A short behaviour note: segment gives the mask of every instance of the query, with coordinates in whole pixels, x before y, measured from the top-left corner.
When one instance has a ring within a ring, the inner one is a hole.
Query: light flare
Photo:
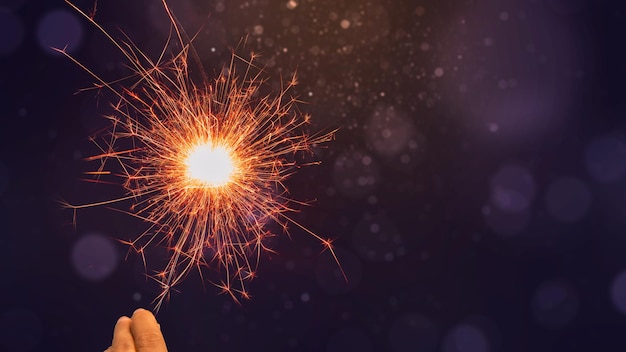
[[[231,182],[237,170],[235,164],[232,153],[228,151],[227,147],[219,145],[216,146],[208,143],[195,146],[190,150],[185,158],[186,175],[193,183],[199,183],[199,187],[219,187],[224,186]]]
[[[303,153],[312,154],[313,148],[333,139],[334,132],[310,135],[306,132],[311,116],[301,114],[295,107],[296,99],[289,96],[289,91],[297,82],[295,75],[273,96],[263,95],[260,91],[263,86],[262,71],[255,66],[256,54],[247,61],[233,53],[230,63],[215,80],[196,84],[188,75],[188,57],[196,55],[189,40],[163,0],[163,6],[172,23],[172,33],[159,57],[153,61],[129,40],[117,41],[92,18],[67,0],[66,2],[100,30],[125,57],[134,73],[132,77],[109,83],[62,49],[58,50],[92,76],[96,82],[93,89],[108,89],[118,97],[112,104],[116,114],[107,117],[112,124],[108,132],[92,138],[101,153],[87,159],[98,163],[97,169],[89,172],[96,182],[110,183],[107,178],[122,184],[127,194],[123,197],[101,202],[81,205],[64,204],[76,213],[78,209],[133,201],[128,210],[117,209],[147,222],[147,229],[131,239],[123,242],[140,255],[147,267],[145,252],[151,246],[164,245],[170,253],[165,267],[149,276],[159,283],[163,291],[155,300],[155,310],[169,297],[172,289],[194,270],[236,300],[250,297],[245,283],[255,277],[262,253],[273,251],[267,245],[267,239],[276,235],[268,224],[273,223],[285,231],[292,225],[315,237],[337,259],[330,239],[323,238],[290,217],[290,213],[298,210],[292,206],[307,204],[290,198],[284,182],[298,167],[315,163],[299,164],[297,156]],[[166,59],[166,49],[175,43],[181,47],[170,59]]]

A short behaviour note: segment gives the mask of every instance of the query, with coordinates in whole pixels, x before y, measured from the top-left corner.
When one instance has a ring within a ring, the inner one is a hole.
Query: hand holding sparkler
[[[147,270],[145,253],[149,247],[158,246],[167,247],[169,259],[165,267],[149,276],[163,289],[153,302],[157,311],[169,298],[173,288],[194,271],[237,301],[250,298],[246,283],[255,277],[262,254],[273,251],[268,246],[269,239],[279,233],[288,233],[289,225],[293,225],[319,240],[340,265],[330,239],[320,236],[288,215],[307,203],[292,198],[285,182],[297,168],[318,162],[301,162],[300,153],[312,155],[316,146],[333,140],[334,132],[308,134],[310,115],[302,114],[296,107],[298,100],[289,92],[298,82],[295,74],[273,94],[263,95],[263,69],[256,66],[257,54],[251,53],[249,60],[239,56],[233,51],[230,61],[215,80],[195,82],[189,76],[189,55],[195,56],[193,44],[171,12],[165,0],[160,1],[171,22],[172,30],[159,57],[153,60],[124,35],[125,40],[117,40],[95,21],[94,17],[67,0],[68,4],[98,29],[127,60],[133,74],[125,79],[107,82],[63,49],[55,49],[95,78],[94,89],[109,89],[118,99],[111,104],[116,113],[108,117],[112,124],[108,132],[91,138],[101,153],[86,159],[97,162],[96,169],[87,173],[94,176],[93,182],[106,182],[105,177],[120,183],[127,193],[123,196],[101,202],[75,205],[63,202],[64,207],[75,210],[115,203],[134,202],[128,209],[118,209],[147,223],[145,230],[123,242],[140,255]],[[170,45],[179,50],[167,58]]]
[[[167,348],[162,334],[160,330],[160,326],[151,312],[140,308],[135,311],[130,319],[124,315],[118,320],[115,326],[112,344],[105,352],[167,352]]]

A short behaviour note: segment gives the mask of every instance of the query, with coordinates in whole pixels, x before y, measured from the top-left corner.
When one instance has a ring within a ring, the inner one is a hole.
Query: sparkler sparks
[[[189,77],[188,60],[194,49],[163,0],[164,8],[171,20],[173,33],[167,41],[176,40],[182,49],[167,61],[164,50],[154,62],[129,40],[117,41],[90,16],[72,4],[67,2],[102,32],[125,57],[133,70],[135,79],[131,85],[118,87],[119,82],[107,82],[63,50],[58,50],[96,79],[95,89],[109,89],[119,98],[113,105],[116,116],[107,116],[112,125],[109,133],[93,138],[101,153],[88,159],[99,162],[98,170],[90,173],[98,177],[117,174],[128,196],[104,202],[81,205],[65,205],[74,210],[133,199],[133,205],[128,213],[147,222],[148,228],[134,239],[125,242],[145,260],[144,252],[149,245],[165,245],[169,250],[170,258],[164,269],[151,276],[162,286],[162,292],[155,300],[157,310],[175,287],[192,270],[197,269],[201,275],[209,268],[220,271],[219,280],[209,280],[236,300],[250,297],[245,283],[254,277],[261,255],[270,250],[264,241],[274,234],[266,228],[268,223],[275,223],[285,230],[290,226],[295,226],[315,237],[336,257],[330,240],[322,238],[288,216],[294,209],[292,204],[303,204],[290,199],[284,182],[297,166],[294,156],[301,152],[311,152],[314,145],[332,140],[333,133],[307,135],[303,129],[311,117],[299,113],[294,106],[296,100],[287,94],[297,81],[295,76],[274,96],[258,97],[263,81],[254,65],[255,55],[247,61],[233,54],[230,64],[215,81],[197,85]],[[237,62],[244,63],[244,74],[238,75]]]

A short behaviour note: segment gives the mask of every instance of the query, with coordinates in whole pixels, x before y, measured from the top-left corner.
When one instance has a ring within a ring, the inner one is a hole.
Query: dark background
[[[271,90],[297,69],[300,83],[293,92],[306,102],[298,108],[313,115],[312,130],[340,129],[335,140],[317,153],[322,165],[303,168],[286,183],[295,199],[315,202],[292,216],[318,234],[332,238],[350,281],[344,282],[330,256],[316,240],[297,228],[269,243],[279,253],[263,256],[257,278],[248,285],[253,298],[240,306],[192,274],[157,314],[171,351],[237,351],[254,350],[482,352],[511,351],[625,351],[626,345],[626,142],[624,134],[626,63],[624,44],[626,13],[620,1],[563,0],[367,1],[294,0],[171,1],[174,13],[189,33],[200,32],[195,45],[208,76],[214,79],[230,58],[231,50],[260,52]],[[146,228],[140,221],[103,207],[79,211],[73,228],[71,211],[61,209],[59,199],[82,204],[123,196],[122,187],[81,182],[84,173],[94,167],[82,159],[98,152],[88,138],[107,125],[109,92],[73,94],[94,82],[85,71],[47,47],[63,47],[104,79],[112,80],[129,74],[121,57],[97,30],[62,1],[2,0],[0,14],[0,349],[8,351],[102,351],[108,346],[116,319],[150,303],[159,291],[146,277],[141,259],[114,239],[128,239]],[[170,28],[160,1],[99,0],[95,19],[119,39],[120,29],[152,57],[159,54]],[[166,253],[155,248],[147,271],[157,270]],[[80,2],[79,7],[89,10],[94,2]]]

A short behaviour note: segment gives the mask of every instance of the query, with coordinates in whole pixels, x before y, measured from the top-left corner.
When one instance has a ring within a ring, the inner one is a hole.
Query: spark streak
[[[156,310],[169,297],[171,290],[196,268],[202,277],[207,268],[220,271],[219,279],[210,281],[234,299],[249,298],[246,282],[254,277],[262,254],[272,250],[266,246],[266,239],[274,235],[266,224],[275,223],[284,229],[294,225],[315,237],[336,257],[330,240],[321,237],[289,217],[294,204],[304,204],[290,199],[284,182],[298,166],[293,155],[303,152],[311,153],[313,146],[332,140],[333,132],[308,136],[303,130],[311,116],[300,114],[295,107],[296,100],[288,96],[288,92],[297,82],[295,75],[281,89],[276,96],[259,96],[264,80],[260,77],[262,70],[255,67],[255,54],[248,61],[234,54],[228,67],[214,81],[196,85],[188,73],[189,55],[195,55],[193,48],[166,3],[162,0],[163,6],[171,21],[172,31],[158,59],[154,62],[128,39],[117,41],[90,16],[68,1],[69,5],[101,31],[125,57],[134,73],[132,85],[118,87],[118,83],[126,81],[107,82],[62,49],[58,50],[95,78],[95,89],[110,89],[118,98],[113,105],[115,116],[108,116],[112,126],[106,134],[93,139],[101,153],[88,159],[99,162],[98,170],[87,173],[98,179],[111,175],[119,176],[128,195],[110,201],[81,205],[65,205],[74,210],[132,199],[134,203],[128,213],[147,222],[147,229],[126,243],[145,260],[144,252],[148,246],[163,245],[168,248],[170,257],[164,269],[151,276],[163,289],[155,301]],[[165,59],[166,49],[173,39],[183,48],[170,59]],[[245,67],[242,75],[237,72],[237,63],[243,63]]]

